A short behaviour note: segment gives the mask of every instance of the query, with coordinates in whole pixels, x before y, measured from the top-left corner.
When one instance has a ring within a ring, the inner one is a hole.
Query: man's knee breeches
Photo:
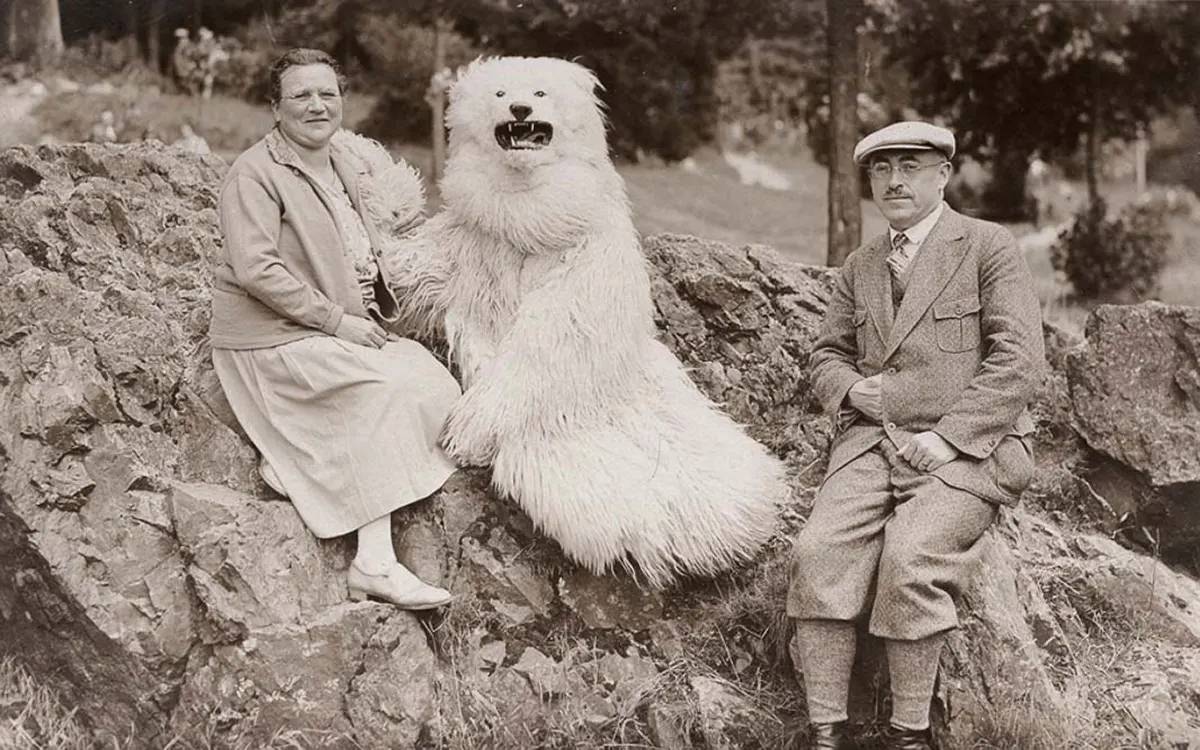
[[[795,543],[788,603],[789,616],[807,619],[857,620],[869,616],[869,631],[881,637],[906,640],[923,638],[958,626],[956,602],[971,577],[978,552],[978,541],[996,515],[995,505],[904,466],[908,476],[897,476],[892,463],[877,448],[832,475],[819,492],[809,522]]]

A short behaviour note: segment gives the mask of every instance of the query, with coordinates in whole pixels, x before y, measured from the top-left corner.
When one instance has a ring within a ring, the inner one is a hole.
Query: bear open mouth
[[[510,121],[502,123],[495,128],[495,136],[498,143],[504,150],[539,149],[548,146],[553,136],[553,128],[550,123],[543,121],[526,121]]]

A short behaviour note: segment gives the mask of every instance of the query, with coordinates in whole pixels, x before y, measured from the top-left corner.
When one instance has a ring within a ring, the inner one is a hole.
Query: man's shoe
[[[883,736],[885,750],[931,750],[929,729],[919,730],[907,729],[888,724],[889,725]]]
[[[851,746],[847,733],[848,723],[845,721],[830,723],[814,723],[810,725],[809,746],[810,750],[850,750]]]
[[[414,610],[434,609],[449,603],[453,596],[444,589],[424,583],[400,563],[394,563],[387,573],[374,575],[362,571],[356,564],[352,563],[347,575],[348,592],[351,600],[360,601],[373,597],[387,601],[403,609]]]

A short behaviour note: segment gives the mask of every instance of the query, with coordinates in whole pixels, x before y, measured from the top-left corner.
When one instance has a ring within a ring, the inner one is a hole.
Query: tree
[[[8,0],[5,21],[5,51],[16,60],[31,62],[40,65],[53,65],[61,57],[64,47],[58,0]]]
[[[1101,143],[1108,138],[1131,139],[1154,115],[1195,97],[1195,74],[1200,68],[1200,3],[1149,1],[1115,3],[1104,0],[1065,2],[1010,0],[999,13],[994,3],[977,0],[875,0],[874,6],[887,38],[893,41],[890,58],[905,67],[912,81],[911,101],[921,112],[946,118],[957,134],[961,152],[991,163],[994,179],[985,200],[994,216],[1020,215],[1026,166],[1035,149],[1047,157],[1074,155],[1084,141],[1090,199],[1095,200],[1097,191],[1096,171]]]
[[[865,12],[861,0],[827,0],[828,45],[830,93],[829,143],[828,231],[827,265],[840,266],[861,240],[861,217],[859,171],[853,160],[853,149],[859,137],[858,106],[859,81],[858,28]]]

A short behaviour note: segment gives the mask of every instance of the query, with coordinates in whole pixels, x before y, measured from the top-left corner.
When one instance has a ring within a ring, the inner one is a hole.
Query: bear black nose
[[[532,112],[532,107],[527,105],[514,103],[510,105],[509,109],[513,116],[519,121],[525,120]]]

